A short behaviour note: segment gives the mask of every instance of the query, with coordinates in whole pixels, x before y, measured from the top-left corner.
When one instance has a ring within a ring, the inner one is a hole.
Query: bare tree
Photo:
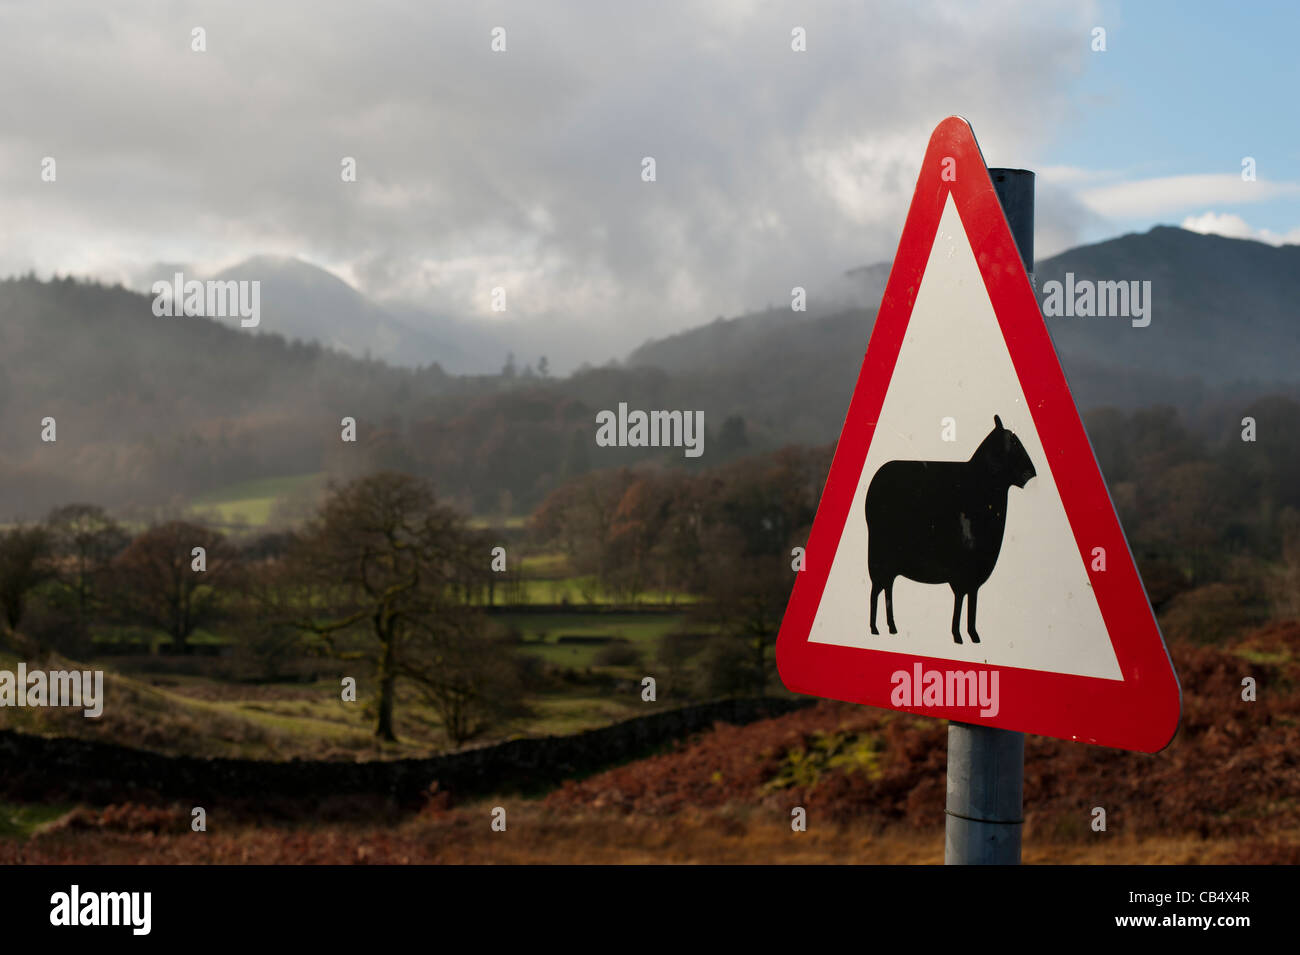
[[[182,521],[173,521],[149,529],[138,536],[113,562],[115,596],[126,614],[163,629],[175,640],[178,650],[190,652],[189,638],[196,628],[211,618],[219,607],[222,587],[232,578],[236,565],[236,555],[219,532]],[[203,547],[204,570],[196,570],[194,548]]]
[[[287,662],[302,652],[305,642],[303,630],[295,624],[304,590],[297,578],[291,561],[280,556],[256,556],[256,549],[245,548],[232,592],[231,609],[238,622],[238,639],[237,652],[242,658],[255,662],[265,678],[274,679],[283,675]],[[292,535],[281,535],[281,541],[292,546]]]
[[[53,553],[57,561],[57,575],[72,598],[78,629],[84,628],[87,615],[99,598],[104,576],[113,557],[128,545],[130,537],[101,507],[89,504],[70,504],[51,511],[45,522],[49,531]]]
[[[458,747],[501,721],[527,712],[520,703],[521,683],[518,663],[512,648],[492,639],[486,628],[486,618],[475,610],[466,608],[422,618],[412,635],[410,649],[401,662],[401,673],[413,683],[421,696],[436,712],[450,741]]]
[[[457,513],[437,503],[429,483],[405,474],[383,471],[333,490],[293,548],[294,571],[307,589],[295,625],[323,641],[335,655],[368,658],[375,664],[380,692],[375,734],[383,740],[396,740],[393,718],[397,681],[408,664],[408,645],[416,633],[427,628],[429,619],[462,606],[466,582],[477,574],[466,562],[471,551],[463,544],[469,533]],[[349,652],[340,640],[348,635],[360,641],[360,649]],[[482,554],[482,570],[487,568],[487,554]]]

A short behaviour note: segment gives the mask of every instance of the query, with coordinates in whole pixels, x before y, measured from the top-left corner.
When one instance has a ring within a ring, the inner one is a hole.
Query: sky
[[[846,269],[892,258],[930,130],[947,114],[967,117],[990,164],[1036,169],[1038,257],[1162,223],[1275,243],[1300,241],[1300,131],[1295,112],[1297,4],[1019,2],[789,3],[666,0],[652,5],[558,0],[551,2],[125,2],[73,1],[0,4],[0,276],[32,271],[148,285],[171,262],[210,272],[257,254],[293,255],[333,271],[376,300],[415,304],[433,314],[486,323],[508,320],[555,330],[554,367],[622,355],[645,340],[789,299],[793,285],[807,288],[810,306],[841,293]],[[356,182],[341,181],[343,157],[356,158]],[[507,289],[506,313],[492,312],[494,287]],[[642,181],[644,157],[655,158],[655,182]],[[794,28],[806,31],[806,51],[791,49]],[[55,159],[55,181],[42,180],[45,157]],[[505,51],[491,50],[496,27],[505,30]],[[203,28],[206,50],[193,50],[193,29]],[[1255,181],[1242,181],[1245,158],[1254,159]]]

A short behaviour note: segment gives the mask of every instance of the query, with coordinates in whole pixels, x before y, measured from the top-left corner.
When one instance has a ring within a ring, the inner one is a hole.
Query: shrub
[[[610,643],[598,651],[593,658],[596,666],[633,666],[641,662],[642,654],[636,646],[626,642]]]
[[[756,682],[752,656],[741,640],[730,635],[718,635],[708,639],[697,666],[696,683],[700,695],[710,698],[752,694]]]

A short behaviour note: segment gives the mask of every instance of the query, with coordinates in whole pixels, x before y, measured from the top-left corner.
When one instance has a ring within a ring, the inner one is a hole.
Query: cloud
[[[1157,216],[1208,204],[1242,204],[1300,195],[1300,183],[1257,181],[1243,181],[1237,173],[1181,175],[1123,182],[1084,190],[1078,195],[1082,202],[1095,213],[1106,218],[1123,219]]]
[[[1019,164],[1051,140],[1044,116],[1069,116],[1067,88],[1086,58],[1093,9],[1067,2],[1005,2],[970,10],[941,1],[905,5],[681,3],[646,12],[606,2],[441,4],[315,2],[129,5],[82,1],[7,8],[0,43],[0,76],[10,94],[0,138],[0,274],[28,269],[126,276],[148,262],[226,262],[257,253],[297,255],[351,277],[371,296],[418,303],[449,314],[493,322],[488,292],[498,284],[509,288],[509,320],[584,329],[567,342],[576,360],[599,360],[655,336],[788,297],[794,284],[809,288],[810,305],[846,268],[892,258],[929,131],[952,111],[970,118],[990,163]],[[1072,236],[1077,209],[1053,219],[1059,204],[1044,204],[1038,223],[1054,244]],[[36,172],[44,155],[58,159],[58,182],[42,183]],[[207,53],[190,51],[190,30],[198,24],[207,30]],[[341,182],[340,160],[356,157],[358,182]],[[490,29],[506,28],[507,52],[490,51]],[[640,181],[642,157],[657,159],[657,182]],[[807,52],[791,52],[792,27],[807,29]],[[1006,108],[1033,88],[1035,110]]]
[[[1122,174],[1114,170],[1098,170],[1062,165],[1042,166],[1036,170],[1038,181],[1062,187],[1074,187],[1082,184],[1096,182],[1115,178]]]
[[[1224,214],[1208,211],[1200,215],[1186,217],[1182,223],[1182,228],[1204,234],[1214,234],[1234,238],[1253,239],[1274,245],[1293,244],[1300,244],[1300,227],[1296,227],[1280,234],[1268,229],[1251,227],[1241,216],[1233,214]]]

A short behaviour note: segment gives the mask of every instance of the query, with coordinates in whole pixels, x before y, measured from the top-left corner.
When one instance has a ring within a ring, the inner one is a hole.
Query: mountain
[[[493,359],[490,374],[453,375],[410,354],[417,348],[492,347],[467,336],[444,344],[402,337],[405,324],[330,274],[293,260],[256,260],[223,276],[263,280],[262,327],[256,330],[200,317],[154,317],[150,296],[96,284],[23,278],[0,283],[0,521],[35,517],[57,505],[85,499],[148,519],[224,486],[263,478],[323,473],[341,477],[382,466],[428,475],[445,498],[475,513],[526,513],[560,483],[591,469],[641,464],[694,470],[789,444],[824,445],[837,439],[872,327],[874,308],[833,306],[846,299],[811,288],[808,314],[775,310],[713,323],[639,347],[626,362],[545,378],[532,369],[543,342],[509,339],[519,371],[507,376]],[[1264,395],[1300,397],[1300,370],[1293,368],[1297,250],[1160,228],[1063,253],[1038,264],[1038,287],[1065,276],[1152,281],[1151,325],[1135,329],[1127,319],[1047,318],[1079,408],[1174,406],[1201,436],[1236,437],[1244,407]],[[702,411],[706,425],[705,457],[686,459],[680,448],[602,448],[595,445],[595,416],[624,402],[631,408]],[[405,368],[282,337],[297,331],[364,351],[407,347]],[[888,267],[881,265],[847,274],[861,296],[880,285]],[[358,443],[340,442],[340,420],[357,419]],[[57,419],[57,440],[41,440],[46,417]]]
[[[106,505],[145,504],[163,506],[223,484],[260,477],[321,471],[340,458],[339,421],[345,415],[373,424],[372,434],[394,415],[457,387],[468,387],[435,368],[401,369],[348,357],[312,344],[288,342],[277,334],[258,334],[203,317],[156,317],[149,295],[66,279],[47,282],[26,278],[0,282],[0,472],[0,520],[33,515],[70,500],[88,500]],[[55,421],[54,441],[41,439],[46,417]]]
[[[515,350],[515,343],[508,327],[498,323],[486,324],[438,316],[418,306],[397,302],[378,305],[393,322],[412,330],[418,329],[431,344],[436,361],[449,373],[469,375],[495,374],[503,367],[508,354]],[[399,350],[393,357],[383,357],[386,362],[402,365],[413,364],[410,353]]]
[[[257,255],[212,275],[184,263],[162,262],[131,271],[129,288],[148,293],[155,281],[170,281],[178,271],[188,279],[231,281],[252,280],[260,281],[261,320],[257,330],[295,340],[318,344],[356,358],[371,357],[397,366],[416,367],[436,364],[449,373],[467,375],[497,374],[513,354],[517,367],[536,366],[544,356],[551,373],[569,373],[585,358],[603,353],[608,360],[623,350],[616,326],[607,323],[596,327],[562,313],[537,315],[522,319],[495,316],[490,319],[463,319],[440,314],[415,302],[371,299],[334,273],[291,256]],[[222,319],[228,326],[239,327],[238,318]]]
[[[851,341],[861,330],[844,317],[857,314],[869,336],[871,318],[884,292],[890,269],[888,263],[854,268],[843,275],[831,289],[810,291],[806,312],[793,312],[789,307],[773,308],[730,319],[719,317],[707,324],[664,338],[647,341],[628,356],[625,363],[632,367],[656,367],[674,373],[691,373],[761,364],[774,368],[784,350],[792,349],[797,353],[805,353],[812,342],[821,345],[830,328],[841,328]],[[865,351],[865,336],[860,350]]]
[[[1067,279],[1151,281],[1151,323],[1136,328],[1128,318],[1045,318],[1078,404],[1085,409],[1105,405],[1133,408],[1164,402],[1193,414],[1209,400],[1300,383],[1295,343],[1300,327],[1300,246],[1277,246],[1162,227],[1071,250],[1037,263],[1035,280],[1041,302],[1048,282]],[[824,409],[826,424],[817,431],[835,438],[876,315],[873,308],[847,310],[831,316],[807,317],[781,309],[713,323],[640,346],[625,359],[629,367],[655,367],[674,375],[714,374],[728,378],[773,376],[773,381],[803,382],[804,390],[821,391],[828,376],[847,382],[842,403]],[[889,266],[880,264],[852,271],[879,285]]]
[[[1249,381],[1296,381],[1300,376],[1296,360],[1300,317],[1300,245],[1273,246],[1259,242],[1198,233],[1160,225],[1143,234],[1132,234],[1065,252],[1037,264],[1036,279],[1041,301],[1047,281],[1064,281],[1071,272],[1075,281],[1136,280],[1151,282],[1151,324],[1140,328],[1121,318],[1048,317],[1047,324],[1064,362],[1089,361],[1131,373],[1200,379],[1211,387]]]
[[[414,367],[436,363],[450,372],[482,371],[481,341],[467,343],[461,329],[449,322],[441,322],[434,316],[411,308],[403,318],[374,303],[333,273],[293,257],[255,256],[210,277],[220,280],[258,280],[261,284],[261,332],[318,344],[355,357],[371,357],[397,365]],[[493,349],[497,368],[503,350]]]

